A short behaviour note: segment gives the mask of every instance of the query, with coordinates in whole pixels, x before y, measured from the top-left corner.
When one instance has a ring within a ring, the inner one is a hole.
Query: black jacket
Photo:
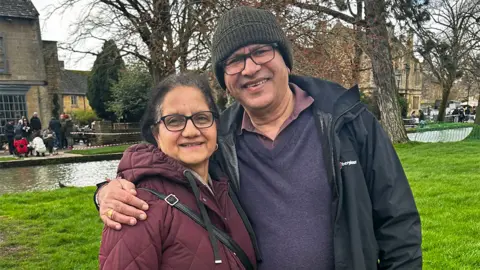
[[[37,117],[32,117],[30,121],[30,126],[32,129],[33,130],[39,130],[43,129],[41,127],[41,120]]]
[[[7,122],[7,124],[5,126],[5,133],[6,137],[13,138],[15,134],[15,129],[14,125]]]
[[[61,132],[61,124],[59,120],[57,119],[51,119],[49,123],[49,128],[53,131],[57,133]]]
[[[290,76],[290,82],[294,83],[314,98],[314,114],[322,146],[326,164],[318,164],[326,167],[334,195],[332,202],[335,269],[356,269],[360,270],[383,269],[422,269],[421,234],[420,219],[412,193],[400,162],[390,141],[378,122],[360,101],[360,96],[357,86],[348,91],[337,84],[309,77]],[[241,185],[239,177],[238,164],[235,145],[236,131],[240,128],[244,109],[237,103],[227,109],[222,115],[220,120],[218,138],[219,149],[214,158],[233,183],[234,187],[238,189]]]

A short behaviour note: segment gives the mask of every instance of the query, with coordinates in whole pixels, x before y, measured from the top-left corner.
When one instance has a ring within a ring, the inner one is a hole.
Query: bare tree
[[[392,59],[389,42],[389,36],[387,28],[387,18],[390,7],[386,1],[382,0],[358,0],[353,3],[348,0],[335,0],[336,7],[342,10],[348,10],[350,14],[336,10],[323,1],[297,1],[293,0],[291,4],[297,7],[324,13],[354,25],[356,31],[355,54],[354,62],[356,70],[356,79],[360,70],[360,57],[363,50],[370,58],[373,71],[375,85],[374,94],[377,106],[380,113],[380,121],[382,125],[392,141],[396,143],[409,141],[408,139],[401,115],[394,75]]]
[[[87,50],[78,50],[76,45],[90,39],[106,40],[113,39],[118,45],[123,56],[135,58],[145,63],[149,68],[155,83],[167,75],[178,70],[183,71],[188,69],[199,70],[205,70],[209,67],[210,57],[210,43],[211,33],[215,24],[215,19],[222,11],[229,7],[229,1],[188,1],[148,0],[87,0],[83,8],[84,12],[76,23],[72,32],[74,38],[62,47],[70,51],[91,54],[97,53]],[[59,5],[55,6],[52,12],[64,13],[74,6],[80,4],[81,0],[61,0]]]
[[[473,84],[473,88],[474,88],[473,94],[478,94],[477,111],[478,109],[478,105],[480,105],[480,52],[478,51],[472,51],[469,55],[466,70],[466,74],[465,74],[469,79],[469,81]],[[480,123],[480,118],[477,113],[475,117],[475,124],[478,126],[475,128],[479,129]]]
[[[431,6],[429,11],[431,20],[427,23],[411,23],[410,25],[417,34],[419,45],[418,52],[422,55],[432,74],[442,86],[442,101],[439,110],[439,122],[444,120],[448,99],[455,81],[460,78],[464,74],[470,52],[480,49],[480,0],[435,0],[431,2]]]

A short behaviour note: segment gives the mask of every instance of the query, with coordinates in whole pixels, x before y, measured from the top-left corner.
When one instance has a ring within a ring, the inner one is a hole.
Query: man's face
[[[274,48],[274,58],[269,62],[259,65],[253,62],[251,58],[247,58],[245,64],[243,71],[233,75],[224,74],[225,84],[230,94],[248,110],[262,110],[282,100],[289,89],[288,84],[288,78],[289,70],[284,61],[279,51]],[[265,44],[253,44],[241,48],[228,57],[226,63],[237,57],[239,59],[244,55],[264,48]],[[253,53],[255,56],[257,53]]]

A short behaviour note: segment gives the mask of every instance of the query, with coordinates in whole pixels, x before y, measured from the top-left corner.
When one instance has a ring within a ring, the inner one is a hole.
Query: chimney
[[[413,44],[414,34],[412,30],[409,30],[408,33],[406,45],[407,49],[409,54],[413,54]]]

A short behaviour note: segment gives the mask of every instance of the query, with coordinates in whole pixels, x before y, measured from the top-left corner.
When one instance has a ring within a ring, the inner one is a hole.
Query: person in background
[[[424,127],[426,123],[425,119],[425,115],[423,111],[424,110],[419,110],[419,123],[421,128],[423,128]]]
[[[15,153],[18,157],[22,157],[23,154],[26,157],[28,157],[28,151],[29,153],[28,144],[29,144],[26,138],[21,136],[21,135],[16,134],[14,140]]]
[[[49,130],[53,131],[55,134],[55,147],[59,149],[63,148],[62,147],[62,143],[63,141],[61,135],[61,124],[60,122],[57,118],[53,117],[52,118],[49,123]]]
[[[6,123],[5,128],[5,134],[8,142],[8,146],[10,155],[14,155],[14,144],[15,128],[14,124],[12,120],[10,120]]]
[[[31,141],[31,137],[32,131],[30,124],[28,120],[25,116],[22,116],[22,125],[23,123],[22,130],[22,137],[26,138],[29,142]]]
[[[30,126],[32,130],[32,134],[36,131],[37,131],[41,132],[42,128],[41,120],[39,119],[38,114],[37,112],[34,112],[33,115],[30,120]]]
[[[63,140],[64,144],[63,143],[64,148],[68,149],[72,149],[73,147],[73,139],[71,133],[73,130],[73,122],[69,115],[68,114],[64,114],[64,123],[62,124],[62,128],[64,128],[64,132],[62,135],[64,136]]]
[[[48,151],[50,156],[53,154],[53,149],[55,144],[56,138],[55,133],[49,128],[47,129],[45,129],[43,133],[43,137],[44,143]]]
[[[63,149],[67,147],[66,142],[66,130],[67,126],[66,119],[66,114],[64,113],[63,112],[60,116],[60,123],[61,127],[60,132],[60,139],[61,141],[60,146],[61,144],[60,148]]]
[[[41,156],[39,155],[45,156],[47,149],[41,135],[41,132],[37,130],[32,134],[34,137],[31,143],[31,146],[35,152],[37,157]]]

